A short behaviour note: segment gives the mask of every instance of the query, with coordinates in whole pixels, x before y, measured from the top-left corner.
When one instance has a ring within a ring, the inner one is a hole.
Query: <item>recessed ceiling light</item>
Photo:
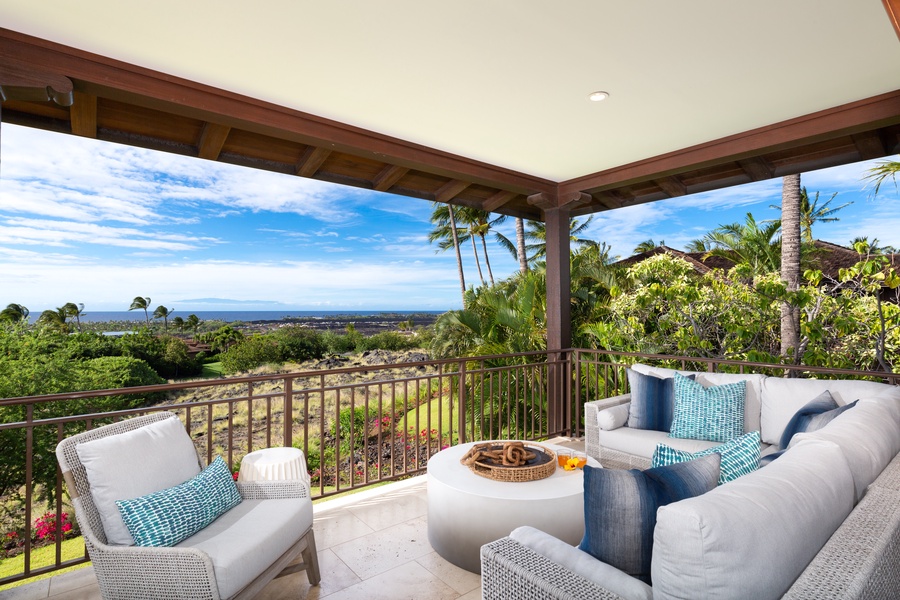
[[[599,102],[604,100],[609,97],[609,93],[604,91],[595,91],[588,96],[591,101],[595,102]]]

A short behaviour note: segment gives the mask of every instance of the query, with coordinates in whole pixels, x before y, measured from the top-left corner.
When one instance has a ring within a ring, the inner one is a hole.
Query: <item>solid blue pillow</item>
[[[787,448],[793,435],[798,433],[815,431],[823,427],[843,412],[855,406],[857,401],[839,407],[829,390],[825,391],[798,410],[789,421],[781,437],[780,446],[781,450]]]
[[[743,434],[746,385],[744,381],[705,388],[701,384],[674,373],[675,405],[673,421],[669,437],[712,441],[724,443]]]
[[[217,457],[207,468],[193,478],[179,485],[133,499],[116,501],[126,526],[138,546],[173,546],[204,528],[221,515],[241,502],[233,477],[222,457]]]
[[[644,471],[635,469],[624,470],[584,467],[584,497],[585,533],[579,548],[605,563],[650,584],[653,533],[656,523],[657,508],[667,504],[702,494],[715,488],[719,479],[720,455],[716,453],[690,461]]]
[[[673,448],[664,444],[658,444],[654,452],[651,462],[652,467],[659,467],[695,459],[715,452],[721,456],[720,474],[718,484],[721,485],[758,469],[760,465],[760,431],[754,431],[733,439],[724,444],[693,453]]]
[[[630,390],[631,399],[627,426],[631,428],[666,432],[670,431],[674,414],[674,379],[670,377],[664,378],[638,372],[630,369],[626,369]],[[694,375],[689,375],[689,379],[693,380]]]

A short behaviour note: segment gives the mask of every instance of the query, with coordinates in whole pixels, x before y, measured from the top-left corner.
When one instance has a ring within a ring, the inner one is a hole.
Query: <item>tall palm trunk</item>
[[[479,233],[479,236],[481,239],[483,250],[486,266],[488,273],[490,282],[492,286],[496,284],[493,276],[488,254],[488,248],[487,250],[485,235]]]
[[[788,291],[798,291],[800,282],[800,243],[801,239],[800,212],[801,193],[800,188],[800,174],[783,177],[782,212],[781,226],[782,230],[781,263],[781,276],[786,285]],[[792,348],[795,354],[793,362],[799,364],[801,357],[796,355],[799,342],[799,310],[787,302],[783,302],[781,308],[781,353],[785,358]]]
[[[483,286],[487,285],[485,281],[480,263],[480,259],[477,250],[477,246],[475,240],[476,236],[473,234],[469,236],[471,240],[473,248],[473,252],[480,280]]]
[[[521,218],[516,218],[516,232],[517,250],[520,272],[525,273],[528,269],[527,259],[525,245],[525,239],[524,220]]]
[[[464,275],[463,267],[459,242],[458,232],[456,226],[454,206],[448,203],[449,220],[457,262],[459,279],[461,288],[462,305],[465,309],[465,293],[466,289]]]

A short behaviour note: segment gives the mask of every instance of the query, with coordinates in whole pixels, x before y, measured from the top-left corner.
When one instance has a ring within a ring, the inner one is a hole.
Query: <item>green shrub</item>
[[[351,422],[355,441],[352,449],[359,450],[365,448],[366,438],[363,433],[368,422],[378,417],[378,412],[376,408],[370,406],[367,412],[364,406],[357,406],[352,409],[348,407],[342,409],[339,413],[339,418],[338,423],[332,423],[330,430],[332,436],[339,438],[341,453],[346,455],[350,453],[351,449],[350,439],[351,429]]]
[[[367,337],[360,339],[355,349],[357,351],[365,351],[379,349],[393,351],[402,351],[418,347],[417,343],[413,338],[394,332],[383,332]]]
[[[345,334],[339,334],[329,331],[322,334],[322,338],[326,346],[328,354],[343,354],[354,351],[362,338],[362,335],[356,332]]]
[[[256,335],[244,339],[231,347],[220,355],[223,370],[227,373],[234,373],[250,370],[265,364],[280,364],[281,360],[278,344],[271,336],[263,335]]]
[[[278,329],[269,335],[277,342],[281,361],[294,361],[298,362],[322,358],[328,349],[323,336],[314,330],[300,325],[290,325]]]

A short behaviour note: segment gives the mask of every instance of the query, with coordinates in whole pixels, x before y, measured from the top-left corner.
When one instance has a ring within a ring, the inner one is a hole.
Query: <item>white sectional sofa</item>
[[[753,375],[695,373],[697,381],[707,386],[746,380],[745,431],[760,431],[765,453],[777,450],[781,435],[794,413],[826,389],[840,405],[859,400],[820,430],[795,435],[785,453],[768,465],[702,495],[659,507],[653,536],[652,587],[538,530],[524,528],[482,548],[483,598],[679,598],[684,599],[781,598],[900,598],[900,388],[874,382],[786,379]],[[632,430],[626,424],[629,395],[589,403],[585,408],[588,452],[607,467],[647,468],[657,442],[694,452],[718,443],[669,438],[665,432]],[[671,370],[636,365],[634,369],[664,377],[673,375]]]

